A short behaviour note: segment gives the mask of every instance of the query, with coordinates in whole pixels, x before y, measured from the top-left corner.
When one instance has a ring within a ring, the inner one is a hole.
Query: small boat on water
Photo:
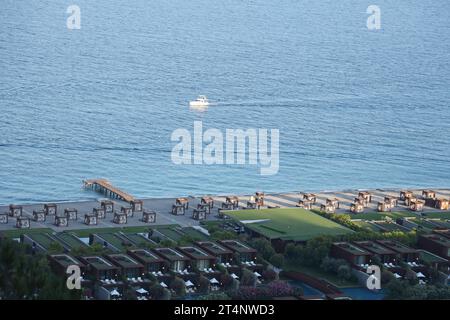
[[[204,95],[199,95],[196,100],[190,101],[189,103],[190,107],[206,107],[210,105],[210,104],[206,96]]]

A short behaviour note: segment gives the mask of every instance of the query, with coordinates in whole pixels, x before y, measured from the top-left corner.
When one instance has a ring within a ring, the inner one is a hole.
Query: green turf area
[[[70,232],[62,232],[58,234],[57,235],[56,237],[61,240],[66,244],[70,246],[73,249],[83,247],[87,247],[87,245],[80,240],[75,236],[74,235],[69,233]]]
[[[424,215],[428,218],[437,218],[446,219],[450,219],[450,212],[426,212]]]
[[[368,230],[376,232],[380,232],[380,229],[375,225],[366,221],[354,221],[352,222],[359,226]]]
[[[410,231],[408,228],[401,226],[395,223],[391,223],[382,221],[375,221],[374,224],[379,227],[380,227],[381,230],[379,230],[383,232],[401,231],[406,232]]]
[[[53,231],[52,229],[48,228],[38,228],[34,229],[17,229],[1,231],[0,233],[4,236],[8,238],[18,238],[23,234],[27,234],[46,233],[52,233]]]
[[[283,208],[281,209],[245,210],[227,212],[226,215],[238,221],[253,220],[260,220],[264,219],[265,221],[245,224],[246,227],[268,238],[273,239],[279,238],[284,240],[305,241],[321,235],[342,235],[354,232],[353,231],[332,221],[305,209],[297,208]]]
[[[192,227],[185,227],[184,229],[183,227],[183,232],[194,239],[203,240],[207,240],[209,237]]]
[[[74,230],[69,231],[79,237],[87,237],[91,234],[96,233],[96,234],[105,233],[113,233],[117,232],[130,233],[141,233],[148,232],[150,228],[150,226],[134,226],[130,227],[124,227],[102,228],[90,228]],[[152,226],[151,228],[155,229],[162,228],[166,228],[174,225],[162,225],[160,226]]]
[[[322,270],[318,267],[310,267],[302,266],[297,264],[293,265],[294,264],[287,264],[284,269],[286,271],[294,271],[301,272],[319,279],[323,279],[329,282],[339,288],[345,288],[360,287],[357,281],[351,281],[339,279],[336,275],[326,272]]]
[[[47,236],[47,234],[43,233],[34,233],[32,234],[27,234],[31,239],[39,244],[45,248],[48,249],[53,241],[52,239]]]

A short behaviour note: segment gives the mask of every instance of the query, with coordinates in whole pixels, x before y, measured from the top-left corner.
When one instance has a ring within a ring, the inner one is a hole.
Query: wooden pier
[[[104,193],[107,196],[111,198],[118,199],[128,202],[131,202],[135,200],[135,198],[129,194],[113,186],[108,180],[104,179],[90,179],[88,180],[84,180],[83,183],[85,188],[90,188],[96,191]]]

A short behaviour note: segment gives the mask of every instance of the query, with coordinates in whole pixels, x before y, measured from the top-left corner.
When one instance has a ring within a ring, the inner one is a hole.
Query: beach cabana
[[[437,209],[442,210],[448,210],[449,208],[449,200],[441,198],[437,199],[436,198],[435,206]]]
[[[413,192],[408,190],[402,190],[401,192],[400,190],[400,195],[399,197],[401,201],[405,201],[408,198],[413,196]]]
[[[117,212],[117,210],[114,214],[113,222],[117,224],[127,224],[127,214],[122,212]]]
[[[44,210],[33,210],[33,220],[37,222],[45,222],[46,220],[46,214]]]
[[[8,213],[6,212],[4,213],[0,213],[0,224],[7,224],[8,222]]]
[[[55,216],[55,218],[54,222],[55,226],[60,227],[67,227],[68,225],[68,220],[67,216]]]
[[[331,205],[335,207],[335,209],[339,209],[340,207],[340,203],[338,199],[336,198],[327,198],[326,201],[326,205]]]
[[[77,209],[73,208],[65,208],[64,211],[64,215],[70,220],[77,220],[78,214],[78,213]]]
[[[201,198],[201,204],[207,205],[211,208],[215,207],[214,206],[214,200],[213,198],[209,196],[206,196]]]
[[[155,223],[156,221],[156,212],[151,210],[144,210],[142,216],[142,221],[146,223]]]
[[[109,200],[103,200],[105,201],[101,201],[101,208],[104,209],[105,213],[110,213],[114,212],[114,202]]]
[[[139,212],[143,211],[143,201],[141,200],[134,200],[130,202],[130,204],[132,208],[133,212]]]
[[[377,207],[377,211],[380,212],[384,212],[391,211],[391,207],[392,208],[390,203],[385,201],[383,202],[378,202]]]
[[[85,214],[84,223],[87,225],[97,225],[98,221],[97,219],[97,215],[93,214]]]
[[[334,205],[330,204],[322,204],[320,208],[320,211],[327,213],[335,213],[336,208],[335,207]]]
[[[298,204],[295,206],[306,209],[308,210],[312,208],[313,201],[311,200],[303,199],[305,200],[299,200]]]
[[[259,207],[262,206],[264,206],[264,202],[265,196],[264,192],[256,192],[255,195],[256,202]]]
[[[121,212],[127,215],[127,217],[133,217],[134,213],[133,214],[133,210],[131,206],[130,207],[126,207],[122,206],[120,212]]]
[[[389,203],[391,207],[392,208],[398,205],[398,199],[395,197],[389,196],[385,196],[384,198],[384,202],[387,203]]]
[[[20,217],[22,214],[22,210],[23,210],[22,206],[16,205],[9,205],[9,215],[12,217]]]
[[[106,212],[104,208],[93,208],[93,213],[97,218],[98,219],[105,219],[106,215]]]
[[[358,194],[358,198],[362,198],[363,199],[366,204],[367,202],[367,204],[372,202],[372,196],[370,192],[364,191],[360,191]]]
[[[436,197],[436,192],[432,190],[423,190],[422,193],[422,197],[425,199],[435,199]]]
[[[405,200],[405,205],[409,207],[414,203],[418,201],[418,199],[414,196],[409,196],[411,197],[407,197]]]
[[[364,211],[364,207],[361,203],[357,202],[355,202],[350,205],[350,212],[355,213],[362,213]]]
[[[415,201],[410,203],[409,208],[410,206],[410,210],[415,211],[423,211],[424,203],[425,205],[424,201],[418,200]]]
[[[179,205],[184,206],[184,209],[187,210],[189,209],[189,199],[187,198],[177,198],[175,202],[176,205]]]
[[[315,204],[317,200],[317,196],[315,194],[311,193],[306,193],[308,194],[303,194],[303,200],[311,201],[314,205]]]
[[[16,218],[16,228],[22,229],[26,229],[30,228],[30,218],[21,216]]]
[[[207,213],[205,209],[194,209],[193,211],[192,218],[196,220],[204,220],[206,219],[206,215]]]
[[[56,215],[57,213],[57,205],[53,203],[48,203],[50,204],[44,204],[44,210],[46,215]]]
[[[211,207],[208,205],[202,204],[198,204],[197,207],[198,210],[201,210],[206,212],[206,214],[210,214],[211,212]]]
[[[232,209],[237,209],[239,206],[239,198],[236,196],[227,196],[226,199],[225,203],[230,206],[231,206]]]
[[[171,213],[174,215],[184,215],[185,213],[185,207],[184,205],[174,204],[172,205],[172,209]]]

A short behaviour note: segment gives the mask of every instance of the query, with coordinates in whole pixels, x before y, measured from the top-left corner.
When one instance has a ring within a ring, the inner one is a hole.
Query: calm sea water
[[[85,199],[99,196],[81,189],[82,178],[104,177],[136,196],[145,197],[193,194],[253,192],[257,190],[278,191],[421,186],[450,186],[450,25],[448,0],[375,1],[381,7],[382,31],[369,31],[366,27],[366,9],[373,1],[276,1],[236,0],[222,1],[200,0],[70,1],[50,0],[30,1],[2,0],[0,10],[0,203]],[[261,176],[255,166],[182,166],[171,163],[170,153],[174,143],[170,141],[171,132],[178,128],[192,129],[194,120],[202,120],[204,128],[276,128],[280,130],[280,170],[276,176]],[[189,111],[188,100],[204,93],[219,103],[203,113]],[[67,30],[65,9],[73,3],[81,7],[81,30]]]

